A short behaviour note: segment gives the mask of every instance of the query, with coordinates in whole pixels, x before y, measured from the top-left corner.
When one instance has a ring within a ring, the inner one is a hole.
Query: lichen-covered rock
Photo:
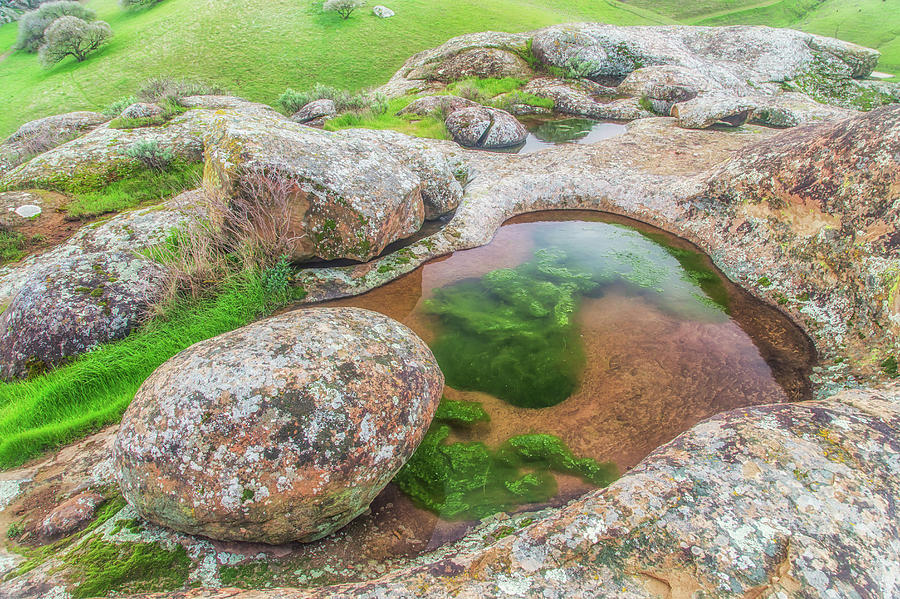
[[[424,208],[424,216],[426,220],[434,220],[454,210],[462,199],[463,189],[452,166],[445,153],[438,150],[429,142],[393,131],[383,130],[352,129],[339,132],[338,135],[365,142],[388,150],[418,176],[422,183],[421,192]]]
[[[89,491],[84,491],[55,507],[41,523],[38,532],[44,539],[53,539],[68,535],[85,526],[93,519],[97,509],[104,500],[103,496],[95,492]]]
[[[291,121],[312,126],[321,126],[329,118],[333,117],[337,113],[334,101],[330,99],[324,98],[307,103],[290,117]]]
[[[159,106],[155,104],[142,102],[138,102],[128,106],[121,112],[119,116],[124,119],[132,119],[147,118],[157,116],[163,114],[163,109]]]
[[[657,116],[641,106],[639,97],[616,98],[616,88],[605,87],[589,80],[567,80],[551,78],[539,78],[531,80],[522,90],[540,97],[553,99],[555,111],[567,114],[601,120],[611,119],[616,120],[631,120]]]
[[[0,145],[0,175],[34,156],[68,141],[101,124],[109,119],[103,115],[95,112],[80,111],[51,116],[28,122],[23,125]]]
[[[148,519],[174,529],[218,539],[267,542],[312,541],[333,532],[360,514],[412,454],[427,430],[443,390],[443,377],[428,347],[406,327],[378,313],[352,308],[299,310],[256,323],[190,347],[161,366],[142,386],[124,417],[114,446],[115,464],[120,485],[128,502]]]
[[[404,108],[398,112],[399,115],[410,114],[421,116],[426,116],[434,114],[440,114],[447,115],[459,109],[479,106],[479,104],[471,100],[453,95],[429,95],[417,99],[413,101]]]
[[[206,187],[231,198],[243,193],[248,198],[256,193],[250,188],[260,180],[269,181],[282,192],[285,198],[275,200],[254,196],[253,201],[286,201],[292,215],[289,235],[293,241],[292,257],[299,260],[317,257],[325,259],[347,258],[365,261],[377,255],[392,242],[410,236],[419,230],[424,220],[420,178],[388,150],[351,137],[321,131],[291,122],[276,115],[249,114],[238,117],[220,119],[207,137],[204,183]]]
[[[741,126],[747,121],[755,107],[754,103],[746,99],[724,94],[708,94],[674,104],[671,108],[671,115],[676,118],[679,126],[692,129],[704,129],[718,123],[722,123],[732,126]]]
[[[165,283],[165,269],[151,261],[128,253],[81,254],[45,265],[28,278],[0,317],[0,378],[11,379],[39,372],[87,351],[100,344],[124,337],[142,320],[148,306],[159,293]]]
[[[480,107],[471,107],[458,110],[450,114],[445,122],[448,131],[456,142],[466,147],[487,149],[511,147],[523,143],[527,137],[527,129],[513,116],[507,112],[496,108]]]
[[[696,70],[676,65],[662,65],[640,68],[630,73],[621,84],[617,87],[617,91],[641,98],[646,98],[651,104],[654,112],[664,116],[668,116],[674,104],[695,98],[698,94],[711,92],[722,88],[714,81],[708,79]]]
[[[408,74],[409,79],[420,79],[444,82],[452,82],[471,77],[478,78],[499,78],[510,77],[528,80],[533,74],[528,63],[515,53],[497,48],[472,48],[414,68]]]

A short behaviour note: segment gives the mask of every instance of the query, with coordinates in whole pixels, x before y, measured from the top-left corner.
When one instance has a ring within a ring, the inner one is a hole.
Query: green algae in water
[[[701,254],[666,246],[630,228],[602,223],[566,222],[535,231],[535,258],[517,267],[492,271],[477,279],[469,279],[435,290],[434,296],[423,304],[425,312],[437,316],[438,334],[431,347],[450,387],[488,393],[519,407],[540,408],[558,404],[576,392],[586,360],[577,328],[575,313],[583,297],[600,297],[610,285],[624,284],[632,295],[644,297],[678,318],[718,323],[727,318],[727,292],[717,274],[705,267]]]
[[[450,520],[475,520],[522,505],[547,501],[557,493],[557,485],[553,472],[575,475],[598,486],[606,486],[618,476],[617,468],[611,463],[601,463],[589,458],[577,458],[560,439],[551,435],[533,434],[513,436],[496,451],[479,442],[447,442],[451,429],[450,425],[467,427],[481,418],[465,422],[452,415],[445,420],[448,400],[443,400],[434,421],[417,451],[392,481],[419,506]],[[476,402],[451,402],[455,404],[470,404],[469,413],[477,413],[482,408]],[[458,405],[453,410],[461,411]]]
[[[561,251],[540,250],[534,260],[516,268],[495,270],[476,280],[467,280],[436,290],[433,298],[425,303],[425,310],[437,316],[441,324],[441,332],[431,347],[449,386],[459,389],[484,391],[503,399],[516,406],[536,408],[554,405],[566,399],[577,387],[579,375],[584,366],[584,356],[572,318],[579,295],[595,285],[587,274],[567,269],[561,262],[566,257]]]
[[[553,144],[572,142],[586,137],[598,122],[590,119],[571,118],[569,119],[552,120],[543,122],[530,130],[540,141]]]

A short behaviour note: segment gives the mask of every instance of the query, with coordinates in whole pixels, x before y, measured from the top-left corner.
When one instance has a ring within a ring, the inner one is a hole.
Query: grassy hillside
[[[781,0],[777,2],[698,20],[696,24],[711,25],[759,24],[783,27],[791,27],[814,33],[847,40],[880,50],[882,55],[878,70],[896,74],[900,73],[900,3],[896,0]]]
[[[630,24],[652,22],[637,8],[595,0],[455,0],[446,3],[432,0],[395,0],[391,5],[397,16],[382,21],[363,8],[346,21],[333,14],[323,14],[313,0],[167,0],[148,10],[137,13],[122,12],[115,0],[90,0],[86,3],[111,25],[115,35],[110,44],[80,65],[69,58],[50,70],[41,69],[34,54],[14,52],[0,63],[0,106],[11,108],[0,111],[0,136],[8,135],[23,121],[67,110],[101,108],[120,96],[133,92],[141,80],[158,75],[194,76],[217,83],[249,99],[272,103],[287,86],[302,88],[316,81],[351,88],[360,88],[382,83],[413,53],[437,45],[454,35],[485,30],[521,31],[561,22],[591,20]],[[0,55],[15,41],[15,24],[0,26]]]

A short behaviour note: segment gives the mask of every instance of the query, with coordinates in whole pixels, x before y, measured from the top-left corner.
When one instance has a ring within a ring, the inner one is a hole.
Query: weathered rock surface
[[[422,183],[421,192],[424,208],[424,216],[426,220],[434,220],[456,209],[463,196],[463,189],[453,168],[445,153],[435,148],[434,144],[393,131],[383,130],[352,129],[338,132],[338,136],[369,143],[386,149],[419,177]]]
[[[125,108],[119,115],[121,118],[128,119],[147,118],[157,116],[163,114],[163,109],[159,106],[155,104],[142,102],[137,102]]]
[[[443,60],[424,64],[411,70],[408,77],[412,79],[421,79],[444,82],[451,82],[469,78],[497,78],[512,77],[526,80],[532,77],[533,73],[527,63],[517,54],[502,49],[489,47],[468,49],[444,58]]]
[[[276,116],[258,115],[242,115],[240,119],[221,119],[207,138],[204,181],[207,188],[218,190],[226,197],[250,193],[247,188],[262,180],[275,182],[285,197],[281,200],[264,198],[255,201],[283,201],[288,203],[292,215],[290,237],[294,240],[292,258],[299,259],[317,257],[325,259],[348,258],[365,261],[377,255],[390,243],[414,234],[421,227],[424,217],[420,179],[396,157],[386,150],[362,141],[309,128]]]
[[[743,125],[749,118],[754,108],[753,104],[743,99],[728,95],[718,94],[708,94],[674,104],[671,108],[671,115],[676,118],[680,127],[695,129],[706,128],[718,123],[734,126]]]
[[[458,110],[451,113],[447,118],[445,122],[447,129],[457,143],[466,147],[487,149],[511,147],[523,143],[527,137],[527,130],[516,118],[505,111],[499,109],[484,107],[472,107]]]
[[[471,100],[453,95],[434,95],[418,98],[397,113],[400,114],[412,114],[420,116],[426,116],[437,113],[447,115],[455,111],[460,109],[479,106],[479,104]]]
[[[443,377],[428,347],[406,327],[378,313],[353,308],[321,309],[297,311],[256,323],[190,347],[164,364],[144,383],[124,417],[115,445],[115,469],[125,497],[144,517],[174,529],[219,539],[278,543],[315,540],[338,529],[359,515],[412,454],[426,432],[443,390]]]
[[[100,113],[82,111],[50,116],[25,123],[0,145],[0,175],[35,155],[46,151],[98,126],[109,119]]]
[[[85,526],[92,520],[97,509],[104,500],[103,495],[90,491],[85,491],[67,500],[55,507],[41,524],[38,534],[47,539],[53,539],[68,535]]]
[[[641,106],[638,97],[623,98],[613,98],[617,93],[615,89],[603,86],[588,80],[575,81],[549,78],[532,79],[522,90],[540,97],[552,99],[556,110],[562,113],[602,120],[610,119],[619,120],[632,120],[656,116]]]
[[[329,118],[333,117],[337,113],[334,101],[326,98],[315,100],[307,104],[291,116],[290,120],[297,123],[306,124],[310,126],[321,126]]]
[[[165,281],[165,270],[159,265],[141,257],[123,253],[95,253],[79,255],[44,266],[27,279],[0,317],[0,378],[9,379],[36,373],[106,342],[122,338],[142,319],[149,304],[159,293]]]

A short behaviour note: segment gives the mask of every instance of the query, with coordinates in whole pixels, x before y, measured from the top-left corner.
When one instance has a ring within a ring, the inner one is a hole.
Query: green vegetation
[[[253,561],[233,566],[224,566],[219,569],[219,577],[223,586],[250,589],[266,588],[272,586],[272,574],[269,569],[269,564],[265,561]]]
[[[617,468],[611,463],[601,463],[589,458],[576,458],[561,440],[551,435],[529,434],[514,436],[495,451],[480,442],[446,442],[452,427],[467,427],[487,417],[478,403],[442,401],[434,420],[419,448],[394,479],[394,483],[418,505],[447,519],[458,520],[478,519],[525,504],[544,502],[554,496],[557,490],[554,472],[574,475],[598,486],[606,486],[618,476]]]
[[[586,0],[458,0],[448,4],[422,0],[405,0],[392,19],[380,19],[363,10],[348,20],[321,11],[321,3],[310,0],[252,0],[226,3],[198,3],[191,0],[167,0],[149,10],[122,11],[115,0],[90,0],[86,5],[111,26],[115,35],[110,42],[81,64],[69,58],[48,71],[41,68],[35,55],[16,51],[0,62],[0,105],[17,107],[13,110],[0,111],[0,138],[9,134],[27,120],[71,110],[102,109],[120,97],[135,93],[141,82],[152,76],[196,77],[215,83],[251,100],[274,104],[285,88],[305,89],[316,82],[356,90],[384,83],[413,53],[438,45],[455,35],[486,30],[524,31],[556,23],[593,20],[625,24],[660,22],[648,13],[619,4]],[[0,25],[0,55],[15,42],[16,24]]]
[[[73,196],[66,206],[67,214],[74,218],[85,218],[123,210],[149,203],[154,203],[173,196],[195,186],[202,175],[202,164],[175,160],[167,169],[162,171],[147,167],[130,169],[126,176],[101,185],[70,186],[66,191]]]
[[[577,387],[584,364],[584,356],[572,317],[576,307],[578,296],[596,286],[588,273],[568,268],[562,251],[539,250],[532,261],[513,269],[501,269],[488,273],[478,280],[467,280],[436,290],[433,298],[425,302],[425,311],[438,317],[440,333],[431,346],[449,386],[460,389],[485,391],[516,406],[536,408],[554,405],[568,398]]]
[[[379,112],[369,109],[358,112],[349,112],[327,121],[323,128],[332,131],[350,128],[389,129],[420,137],[438,139],[449,139],[442,117],[438,115],[431,115],[423,117],[409,114],[397,115],[398,112],[404,108],[413,100],[412,96],[392,99],[386,102],[383,111]]]
[[[8,263],[17,261],[24,257],[26,247],[28,242],[26,237],[22,233],[14,232],[0,231],[0,266]]]
[[[669,245],[664,235],[655,233],[643,233],[647,237],[656,242],[670,255],[676,259],[684,271],[684,277],[701,288],[707,298],[728,313],[730,300],[722,278],[709,266],[708,258],[702,253],[688,249],[674,247]]]
[[[896,378],[900,375],[900,371],[898,371],[898,361],[896,357],[892,355],[883,360],[880,364],[883,373],[888,376],[892,378]]]
[[[64,555],[64,559],[76,584],[71,596],[75,599],[105,596],[113,592],[160,592],[174,590],[184,585],[190,570],[191,562],[183,546],[178,545],[172,550],[165,549],[158,543],[113,543],[92,536]]]
[[[142,382],[165,360],[194,343],[238,328],[302,295],[302,289],[275,295],[268,293],[263,284],[263,273],[244,271],[223,283],[211,297],[197,299],[178,299],[160,316],[153,319],[124,340],[103,346],[74,360],[69,364],[29,380],[0,384],[0,468],[15,467],[48,448],[56,447],[108,424],[118,421]]]
[[[142,127],[163,125],[176,115],[184,113],[187,110],[179,105],[173,100],[169,100],[161,103],[162,113],[156,115],[144,117],[124,118],[120,116],[112,120],[109,125],[112,129],[132,129]],[[106,111],[113,110],[113,106],[118,107],[118,103],[115,103],[106,109]],[[128,106],[128,104],[119,109],[119,113]]]

